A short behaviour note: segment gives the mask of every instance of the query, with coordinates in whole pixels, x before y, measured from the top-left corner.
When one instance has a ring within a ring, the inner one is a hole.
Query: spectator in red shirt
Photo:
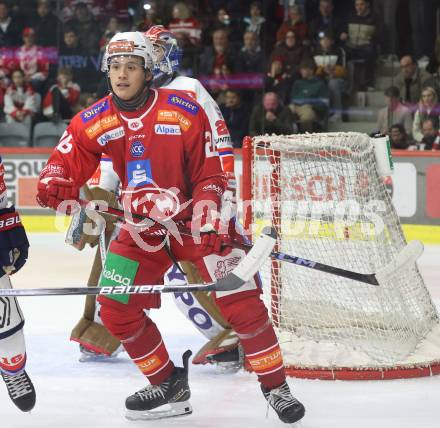
[[[199,45],[201,40],[201,26],[198,20],[192,17],[192,13],[188,5],[182,2],[177,2],[174,6],[172,10],[172,18],[168,26],[170,31],[175,34],[186,33],[190,39],[191,43],[194,45]]]
[[[17,50],[16,55],[18,63],[18,67],[24,72],[24,76],[27,83],[31,83],[34,89],[37,91],[42,87],[48,76],[50,58],[48,58],[43,48],[35,44],[35,32],[33,28],[28,27],[23,30],[23,38],[24,44]]]
[[[50,88],[43,99],[43,113],[47,118],[55,120],[62,119],[71,119],[77,111],[76,108],[78,104],[80,96],[80,86],[72,81],[72,73],[70,69],[66,68],[59,68],[57,78],[57,83]]]
[[[307,39],[308,29],[307,24],[303,22],[302,15],[300,7],[298,5],[289,7],[288,12],[288,19],[280,27],[277,32],[277,36],[276,38],[278,43],[282,42],[285,38],[288,31],[292,31],[295,33],[297,40],[303,42]]]
[[[5,94],[4,103],[4,110],[6,117],[6,121],[9,123],[20,122],[30,127],[32,122],[32,117],[38,111],[37,98],[32,86],[25,81],[25,76],[22,70],[15,70],[12,74],[12,82],[8,87]]]

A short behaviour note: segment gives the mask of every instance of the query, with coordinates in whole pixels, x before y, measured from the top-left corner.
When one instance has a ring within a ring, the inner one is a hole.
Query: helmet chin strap
[[[129,100],[124,100],[117,96],[112,88],[110,79],[107,73],[108,88],[109,87],[111,92],[113,96],[112,98],[118,108],[123,111],[135,111],[143,107],[146,103],[149,97],[150,93],[150,85],[151,81],[144,81],[144,86]]]

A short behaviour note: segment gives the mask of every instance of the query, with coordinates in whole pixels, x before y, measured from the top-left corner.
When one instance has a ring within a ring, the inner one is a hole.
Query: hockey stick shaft
[[[196,284],[177,286],[159,285],[130,285],[94,287],[80,286],[75,287],[49,288],[17,289],[0,289],[0,296],[38,296],[83,295],[96,295],[141,294],[164,293],[184,292],[205,291],[216,291],[215,283],[209,283],[207,284]]]
[[[378,286],[380,283],[376,273],[362,273],[340,268],[322,263],[284,253],[272,251],[269,256],[274,259],[330,274],[371,285]],[[406,251],[402,257],[400,253],[395,257],[398,260],[403,257],[407,262],[415,261],[422,251],[418,246],[417,250],[414,246],[410,248],[415,251]],[[116,208],[109,207],[104,211],[97,206],[92,209],[121,217],[124,217],[124,210]],[[249,250],[253,245],[240,242],[235,240],[231,242],[234,247]],[[187,236],[193,236],[190,229],[183,227],[177,228],[181,234]],[[133,213],[130,213],[131,216],[139,220],[154,220],[148,217]],[[90,209],[91,202],[87,201],[80,201],[81,205]],[[393,261],[390,264],[380,269],[389,272],[389,266],[393,266]],[[418,255],[415,258],[414,254]],[[409,258],[405,258],[407,255]],[[384,280],[382,276],[382,281]]]
[[[241,260],[236,267],[225,276],[212,283],[202,284],[193,284],[176,286],[168,285],[131,285],[88,287],[47,288],[27,289],[0,289],[0,296],[38,296],[61,295],[105,295],[167,293],[174,292],[217,291],[219,292],[235,290],[241,287],[255,275],[269,255],[273,248],[276,242],[276,234],[273,228],[265,228],[256,241],[249,252]]]

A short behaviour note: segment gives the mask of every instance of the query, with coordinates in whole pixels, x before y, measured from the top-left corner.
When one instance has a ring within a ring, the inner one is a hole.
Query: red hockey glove
[[[226,234],[220,234],[215,226],[211,224],[206,224],[198,230],[192,229],[193,234],[196,236],[200,235],[200,250],[204,253],[210,254],[211,253],[221,254],[225,248],[231,245],[231,241],[230,237]]]
[[[193,235],[201,241],[195,240],[196,243],[200,242],[200,250],[204,253],[208,254],[212,253],[221,254],[225,247],[230,247],[231,241],[230,237],[228,235],[228,228],[220,222],[220,216],[217,205],[213,201],[207,200],[202,203],[195,205],[190,227]]]
[[[38,190],[36,198],[41,207],[49,207],[57,210],[60,204],[64,201],[70,201],[72,200],[77,201],[79,198],[79,187],[70,179],[65,178],[61,167],[57,165],[55,166],[50,165],[45,167],[40,175],[40,179],[38,183]],[[71,207],[67,207],[66,214],[70,214],[71,210]]]

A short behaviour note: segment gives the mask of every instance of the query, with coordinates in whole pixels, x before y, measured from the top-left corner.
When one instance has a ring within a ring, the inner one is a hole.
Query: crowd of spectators
[[[41,121],[68,121],[75,113],[106,94],[106,82],[100,70],[103,49],[115,32],[133,30],[145,31],[153,25],[165,25],[174,33],[183,52],[180,73],[200,79],[218,103],[231,132],[234,147],[240,147],[243,136],[270,133],[320,132],[328,130],[328,123],[344,120],[344,105],[352,92],[373,90],[376,78],[375,73],[379,56],[399,55],[400,71],[385,92],[384,108],[378,112],[377,131],[389,134],[396,148],[437,148],[440,111],[440,37],[436,38],[435,25],[429,25],[437,9],[436,1],[390,0],[267,0],[263,1],[197,0],[178,1],[168,0],[135,1],[125,0],[64,0],[0,1],[0,121],[20,122],[30,127]],[[397,15],[402,21],[407,15],[413,31],[401,28]],[[426,55],[429,61],[428,71],[419,67],[418,62],[426,63]]]

